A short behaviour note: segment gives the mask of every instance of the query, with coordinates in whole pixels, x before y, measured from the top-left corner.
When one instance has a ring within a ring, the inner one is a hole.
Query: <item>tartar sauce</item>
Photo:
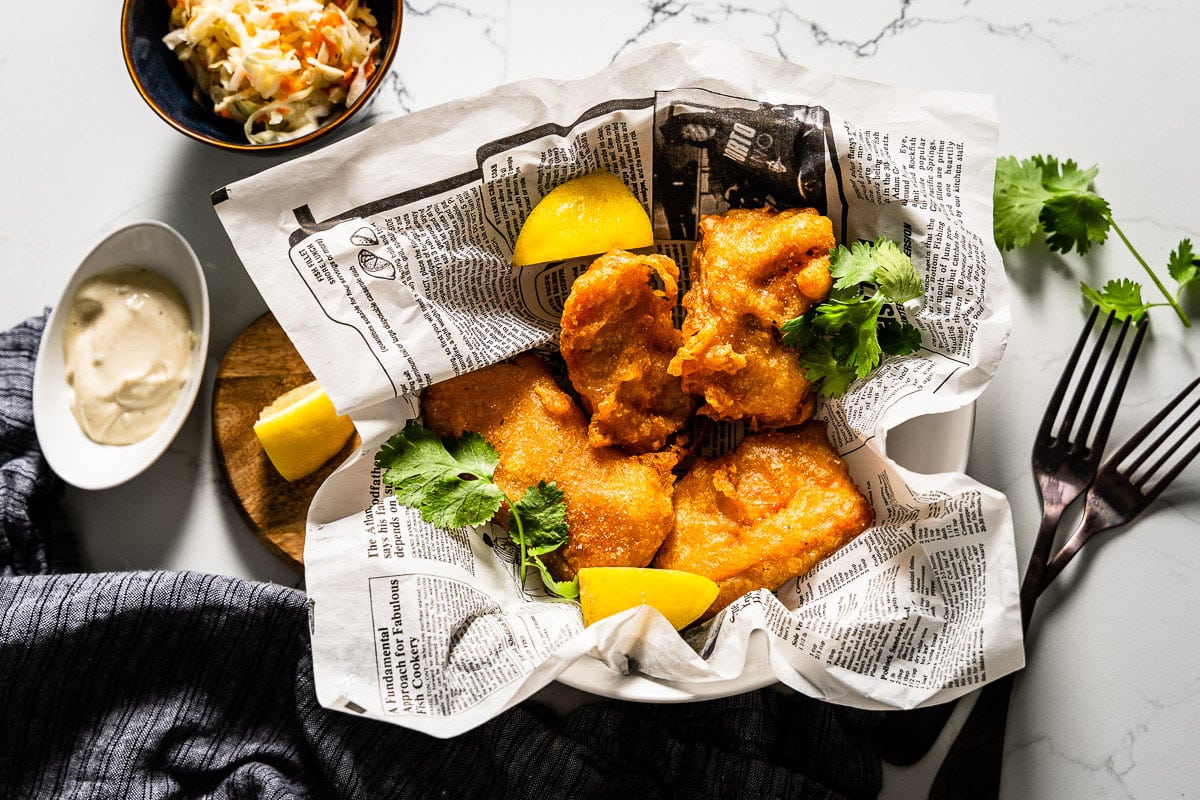
[[[138,442],[152,434],[170,413],[187,378],[195,342],[187,306],[175,284],[150,269],[129,267],[92,277],[83,283],[72,299],[64,330],[65,377],[71,388],[71,409],[85,435],[100,444],[123,445]]]

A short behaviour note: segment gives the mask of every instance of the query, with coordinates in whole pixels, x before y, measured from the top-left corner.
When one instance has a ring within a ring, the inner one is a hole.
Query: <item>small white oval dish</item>
[[[78,488],[96,490],[114,487],[140,474],[160,457],[179,432],[195,401],[204,375],[210,331],[210,311],[206,281],[198,258],[188,242],[170,226],[158,221],[141,221],[120,228],[98,243],[80,264],[51,313],[39,347],[34,376],[33,406],[36,435],[49,465],[64,481]],[[185,382],[168,417],[150,436],[134,444],[114,446],[95,443],[84,434],[70,408],[71,390],[66,381],[63,346],[63,330],[71,302],[83,282],[99,274],[130,266],[147,268],[170,280],[179,290],[188,308],[195,340]]]

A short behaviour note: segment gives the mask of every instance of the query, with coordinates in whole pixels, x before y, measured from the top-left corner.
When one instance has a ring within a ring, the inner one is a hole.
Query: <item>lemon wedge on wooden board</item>
[[[254,426],[254,430],[268,457],[278,472],[289,482],[299,480],[314,472],[340,450],[355,430],[349,417],[337,415],[332,402],[316,380],[283,394],[263,410]]]
[[[513,250],[513,265],[517,267],[595,254],[599,255],[617,248],[629,250],[653,245],[653,229],[645,209],[630,189],[613,173],[601,170],[569,180],[553,189],[536,204],[520,230]]]
[[[678,631],[702,615],[717,597],[719,585],[706,577],[685,571],[661,569],[626,567],[585,567],[578,571],[581,606],[585,625],[643,604],[650,605],[660,611]]]

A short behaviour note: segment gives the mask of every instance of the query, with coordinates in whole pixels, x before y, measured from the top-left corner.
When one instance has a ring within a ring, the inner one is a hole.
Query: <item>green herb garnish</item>
[[[1184,288],[1200,278],[1200,260],[1195,256],[1190,239],[1182,239],[1168,259],[1167,270],[1177,285],[1173,295],[1113,219],[1109,203],[1092,189],[1099,168],[1082,169],[1072,160],[1060,161],[1052,156],[1035,156],[1021,161],[1011,156],[997,160],[994,196],[994,234],[999,248],[1007,250],[1028,245],[1040,229],[1050,250],[1065,253],[1074,251],[1083,256],[1092,246],[1104,243],[1110,230],[1115,232],[1167,301],[1149,304],[1143,300],[1140,283],[1127,279],[1110,281],[1098,290],[1081,281],[1081,292],[1088,301],[1120,318],[1131,317],[1138,322],[1152,306],[1171,306],[1186,328],[1192,323],[1178,301]]]
[[[520,548],[519,577],[524,582],[529,567],[536,567],[549,590],[563,597],[578,598],[578,581],[555,581],[539,557],[566,544],[568,537],[565,497],[556,484],[544,481],[526,490],[519,501],[514,502],[494,483],[494,474],[499,458],[494,448],[479,434],[467,431],[461,437],[444,440],[413,419],[382,446],[374,461],[382,471],[382,481],[392,488],[399,503],[418,510],[424,520],[437,527],[448,528],[483,525],[507,502],[511,519],[510,536]]]
[[[920,333],[914,326],[893,318],[879,319],[885,304],[902,304],[924,295],[921,279],[910,259],[894,242],[881,237],[873,243],[855,242],[850,249],[839,245],[830,255],[830,272],[834,280],[829,299],[800,316],[786,322],[781,327],[784,343],[801,350],[800,361],[809,380],[817,384],[821,395],[826,397],[842,395],[855,379],[866,377],[881,361],[883,355],[904,355],[917,351],[921,342]]]

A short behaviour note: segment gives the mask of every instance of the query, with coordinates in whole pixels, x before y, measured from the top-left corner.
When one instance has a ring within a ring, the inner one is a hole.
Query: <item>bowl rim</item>
[[[341,113],[307,134],[286,141],[260,144],[228,142],[191,129],[177,121],[150,97],[133,64],[127,24],[136,0],[123,0],[120,18],[122,56],[128,73],[139,95],[157,116],[177,131],[194,140],[223,150],[261,154],[274,153],[304,146],[326,136],[344,125],[375,93],[387,75],[397,52],[403,17],[404,0],[395,0],[395,19],[390,35],[386,40],[380,64],[364,90],[355,102],[345,107]]]
[[[101,490],[118,486],[142,474],[167,451],[186,423],[196,403],[205,378],[211,334],[211,302],[203,266],[189,241],[171,225],[155,219],[138,219],[119,226],[103,235],[77,263],[61,292],[60,298],[48,315],[36,355],[32,387],[32,406],[35,434],[49,467],[65,482],[80,489]],[[171,274],[174,269],[136,264],[166,277],[176,284],[188,305],[196,341],[188,377],[170,414],[157,429],[144,439],[129,445],[104,445],[88,441],[85,446],[94,453],[118,453],[118,463],[105,471],[74,470],[64,463],[65,452],[57,434],[46,440],[45,426],[63,418],[64,410],[54,399],[64,388],[50,386],[62,365],[61,340],[69,299],[85,279],[121,266],[116,262],[105,262],[104,257],[114,240],[133,235],[139,229],[149,229],[178,247],[181,257],[178,266],[186,263],[185,272],[193,286],[194,294]]]

